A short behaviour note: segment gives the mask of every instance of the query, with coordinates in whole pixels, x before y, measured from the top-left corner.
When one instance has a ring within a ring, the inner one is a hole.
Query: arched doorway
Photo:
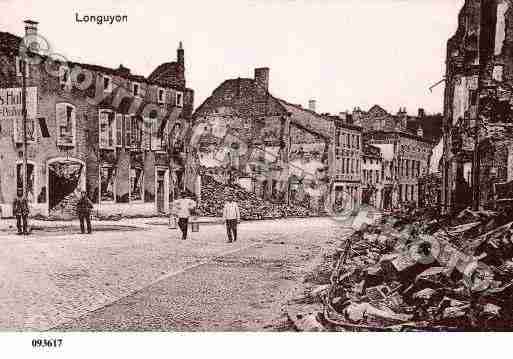
[[[81,160],[70,158],[55,158],[47,162],[47,177],[48,199],[48,208],[50,216],[65,217],[73,216],[76,208],[76,203],[78,200],[80,191],[85,189],[85,163]]]

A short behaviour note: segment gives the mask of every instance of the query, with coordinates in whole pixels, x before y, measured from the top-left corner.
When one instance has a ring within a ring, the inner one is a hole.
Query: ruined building
[[[501,192],[513,179],[513,109],[513,0],[466,0],[459,14],[457,31],[447,44],[446,73],[446,86],[444,104],[444,148],[442,178],[442,200],[446,211],[470,205],[472,200],[481,207],[493,206],[496,198],[512,196]]]
[[[358,205],[360,196],[361,150],[361,128],[317,113],[311,100],[309,109],[273,96],[269,91],[269,68],[256,68],[254,78],[237,78],[223,81],[194,113],[195,126],[202,129],[195,149],[202,169],[221,181],[236,181],[250,191],[270,200],[284,202],[303,203],[306,197],[312,206],[316,206],[337,192],[350,191],[356,199],[351,205]]]
[[[26,70],[27,96],[28,162],[27,171],[29,200],[31,205],[31,213],[63,218],[73,216],[75,204],[80,190],[86,190],[95,204],[96,213],[106,215],[113,214],[132,215],[164,213],[168,211],[170,195],[183,179],[185,170],[185,147],[181,139],[183,130],[189,124],[193,108],[193,91],[186,87],[184,51],[180,43],[177,53],[177,60],[160,66],[148,77],[132,74],[127,67],[109,68],[90,64],[52,61],[51,57],[27,45],[26,41],[37,34],[37,23],[29,21],[26,25],[26,35],[23,39],[12,34],[0,32],[0,204],[2,217],[11,215],[11,203],[22,183],[23,135],[20,97],[24,63]],[[23,54],[28,54],[27,61],[23,61]]]
[[[381,157],[379,164],[381,171],[378,196],[380,208],[388,209],[396,207],[401,203],[412,202],[419,203],[419,179],[426,175],[429,171],[430,160],[435,142],[440,135],[436,132],[436,121],[439,116],[426,116],[424,109],[419,109],[418,116],[409,116],[405,108],[400,108],[396,115],[391,114],[380,106],[375,104],[369,111],[364,111],[359,108],[355,109],[352,114],[353,122],[364,129],[364,142],[380,149]],[[373,168],[374,171],[379,168]]]

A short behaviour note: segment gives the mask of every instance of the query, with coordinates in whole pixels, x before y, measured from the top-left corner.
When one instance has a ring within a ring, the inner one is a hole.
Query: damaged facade
[[[379,209],[383,208],[382,198],[383,190],[383,161],[380,149],[367,143],[364,143],[363,153],[362,176],[362,203],[368,204]]]
[[[498,200],[507,200],[513,198],[507,189],[513,179],[511,168],[513,160],[512,82],[513,78],[513,2],[509,0],[467,0],[459,14],[457,31],[447,44],[446,73],[446,85],[444,105],[444,144],[442,192],[442,200],[446,211],[456,210],[470,205],[473,199],[474,206],[489,208],[495,206]]]
[[[431,116],[428,121],[423,110],[419,108],[419,113],[417,117],[408,116],[405,108],[401,108],[396,115],[392,115],[376,104],[367,113],[358,108],[353,111],[353,122],[364,128],[364,142],[378,148],[381,152],[381,177],[380,208],[387,209],[395,208],[402,203],[412,202],[419,203],[419,179],[428,174],[432,152],[437,135],[436,131],[431,131],[433,123],[436,123],[437,116]],[[429,129],[429,136],[424,136],[424,128]]]
[[[194,113],[195,127],[202,126],[201,134],[196,149],[200,167],[220,181],[235,181],[249,191],[271,201],[302,204],[308,207],[321,209],[328,196],[343,185],[346,179],[341,177],[342,146],[346,146],[346,137],[342,137],[342,132],[350,134],[350,139],[347,143],[355,153],[361,150],[361,136],[358,127],[340,123],[336,125],[334,120],[303,107],[272,96],[269,92],[269,68],[256,68],[254,78],[239,78],[224,81]],[[359,188],[360,173],[359,164],[353,161],[351,181],[355,188]],[[337,132],[336,138],[343,141],[333,141]]]
[[[37,53],[30,54],[38,63],[27,63],[28,106],[34,108],[28,119],[28,188],[31,213],[58,218],[68,218],[75,215],[75,207],[80,190],[86,190],[95,204],[95,210],[98,215],[134,215],[163,213],[168,211],[170,195],[173,191],[172,184],[178,186],[185,170],[185,147],[182,141],[172,141],[173,133],[188,126],[193,107],[193,91],[186,88],[185,77],[184,51],[180,45],[177,54],[177,61],[161,65],[148,78],[131,74],[130,70],[120,65],[117,69],[78,63],[59,63]],[[0,148],[2,167],[0,173],[0,204],[3,216],[11,216],[11,204],[21,186],[23,149],[22,121],[19,116],[7,116],[4,109],[1,125]],[[0,94],[6,97],[21,91],[22,74],[20,70],[21,58],[19,53],[21,38],[8,33],[0,33]],[[37,34],[37,23],[29,22],[26,30]]]

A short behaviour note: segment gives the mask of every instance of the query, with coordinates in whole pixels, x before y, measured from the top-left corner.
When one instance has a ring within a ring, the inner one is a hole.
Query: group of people
[[[179,198],[173,202],[172,211],[172,215],[178,219],[178,226],[182,233],[182,241],[187,239],[189,220],[196,212],[197,202],[184,191]],[[240,222],[240,211],[238,205],[233,196],[228,196],[224,205],[223,212],[223,218],[226,224],[228,243],[232,243],[237,241],[237,227]]]
[[[179,198],[173,202],[173,206],[172,215],[178,218],[178,226],[182,233],[182,240],[187,240],[189,221],[191,216],[195,214],[197,203],[185,191]],[[226,224],[228,243],[232,243],[237,241],[237,227],[240,222],[240,211],[238,205],[233,196],[228,196],[224,205],[223,212],[223,218]],[[27,199],[20,190],[13,202],[13,214],[16,218],[17,231],[19,235],[25,235],[29,234],[28,227],[28,216],[30,212]],[[82,191],[76,206],[76,211],[79,218],[81,233],[92,234],[91,217],[91,212],[93,208],[93,204],[87,195],[86,191]]]
[[[18,235],[29,235],[28,224],[28,218],[30,211],[28,201],[26,196],[24,196],[22,191],[17,191],[17,197],[14,199],[12,207],[13,215],[16,219],[16,223],[18,232]],[[93,204],[87,195],[86,191],[82,191],[79,199],[76,205],[76,211],[79,218],[81,231],[83,235],[87,229],[88,234],[92,234],[91,219],[91,212],[93,208]]]

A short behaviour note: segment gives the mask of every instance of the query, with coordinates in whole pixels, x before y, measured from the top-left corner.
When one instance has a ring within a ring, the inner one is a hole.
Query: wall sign
[[[23,118],[22,111],[22,88],[8,88],[6,89],[0,89],[0,121],[13,120],[19,120]],[[37,87],[28,87],[26,90],[27,114],[27,118],[31,119],[35,119],[37,115]]]

